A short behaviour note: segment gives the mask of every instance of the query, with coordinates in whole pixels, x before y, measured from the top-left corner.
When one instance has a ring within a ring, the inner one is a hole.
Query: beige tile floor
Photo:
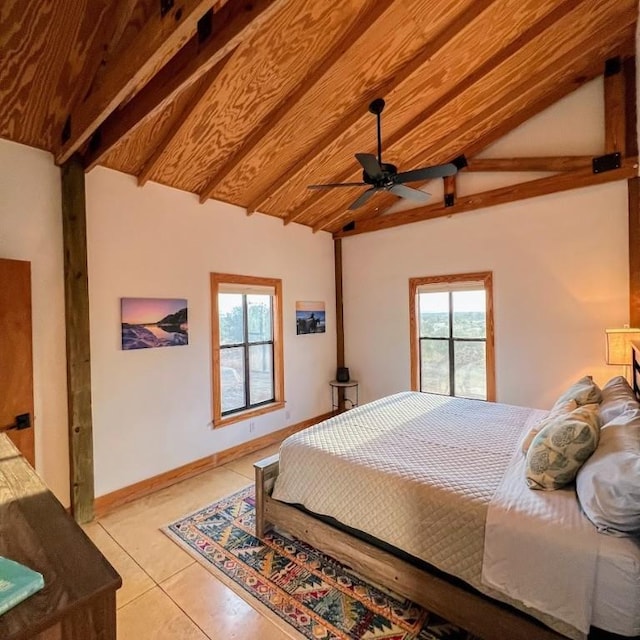
[[[85,530],[122,577],[124,586],[117,592],[118,640],[246,640],[258,638],[262,640],[287,640],[300,637],[292,630],[287,633],[285,624],[278,625],[257,611],[162,533],[159,528],[184,515],[246,486],[253,480],[253,463],[276,452],[277,445],[229,463],[119,508],[102,519],[85,526]]]

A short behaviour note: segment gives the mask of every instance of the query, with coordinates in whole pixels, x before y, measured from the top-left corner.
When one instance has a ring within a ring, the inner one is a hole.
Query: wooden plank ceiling
[[[383,96],[388,104],[383,115],[384,160],[405,169],[447,162],[464,153],[469,160],[499,137],[604,70],[605,61],[615,56],[631,57],[637,13],[637,0],[388,0],[343,0],[336,2],[309,0],[150,0],[4,0],[0,5],[0,136],[51,151],[60,163],[79,150],[88,170],[98,163],[137,176],[141,185],[150,180],[198,194],[202,202],[214,198],[266,214],[342,235],[342,226],[356,219],[366,229],[384,228],[381,215],[396,199],[388,194],[376,194],[369,204],[353,212],[346,209],[363,189],[308,190],[309,183],[359,181],[362,175],[353,153],[376,153],[375,120],[366,108],[372,99]],[[586,158],[549,160],[541,166],[576,171],[576,182],[584,181]],[[453,195],[456,186],[450,180],[446,189]]]

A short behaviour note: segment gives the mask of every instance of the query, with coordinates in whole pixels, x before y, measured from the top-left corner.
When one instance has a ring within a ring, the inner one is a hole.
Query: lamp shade
[[[635,341],[640,341],[640,329],[632,328],[623,328],[619,329],[606,329],[607,345],[606,363],[610,365],[630,365],[632,360],[631,349],[631,343]]]

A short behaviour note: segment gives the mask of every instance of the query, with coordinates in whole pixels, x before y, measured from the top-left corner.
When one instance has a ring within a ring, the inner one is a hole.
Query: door
[[[31,279],[29,262],[4,259],[0,259],[0,431],[4,431],[15,444],[31,465],[35,466],[34,432],[33,423],[33,372],[31,306]]]

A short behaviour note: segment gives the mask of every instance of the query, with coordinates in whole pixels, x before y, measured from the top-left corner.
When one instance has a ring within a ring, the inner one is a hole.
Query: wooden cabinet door
[[[35,465],[33,414],[33,368],[32,345],[31,288],[31,271],[29,262],[0,258],[0,431],[5,431],[31,465]],[[17,430],[16,425],[25,427]]]

